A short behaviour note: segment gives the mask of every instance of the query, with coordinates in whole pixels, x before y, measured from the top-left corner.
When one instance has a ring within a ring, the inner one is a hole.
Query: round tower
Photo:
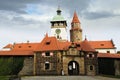
[[[79,20],[76,12],[74,12],[74,14],[71,24],[70,37],[70,41],[73,42],[81,42],[82,40],[82,33],[81,24]]]

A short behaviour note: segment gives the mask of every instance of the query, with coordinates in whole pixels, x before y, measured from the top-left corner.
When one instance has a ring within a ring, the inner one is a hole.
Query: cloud
[[[91,0],[91,2],[87,8],[88,9],[86,9],[81,12],[82,16],[83,17],[87,19],[96,19],[107,18],[116,16],[120,16],[120,8],[119,10],[120,5],[117,3],[120,3],[120,0],[116,0],[112,1],[114,0],[109,0],[109,2],[106,0],[107,1],[101,0],[95,0],[97,1]]]
[[[109,39],[113,38],[119,42],[120,42],[117,36],[114,37],[115,34],[111,34],[113,33],[120,34],[118,30],[120,30],[120,19],[119,21],[120,15],[120,4],[119,6],[120,0],[0,0],[0,41],[2,41],[2,43],[7,44],[8,41],[12,41],[19,42],[19,40],[23,40],[29,39],[30,40],[42,39],[45,33],[50,31],[50,21],[52,18],[52,17],[56,15],[56,10],[58,6],[59,5],[60,5],[62,12],[63,18],[64,16],[68,23],[68,32],[69,32],[71,20],[73,16],[74,11],[76,10],[77,13],[83,26],[82,25],[83,30],[83,34],[88,35],[88,38],[93,40],[98,39]],[[100,33],[96,34],[94,34],[98,32]],[[105,33],[109,33],[109,35],[107,34]],[[20,35],[20,39],[19,38]]]
[[[87,11],[82,13],[84,18],[93,20],[98,19],[111,17],[118,16],[120,16],[120,14],[115,14],[111,12],[106,11],[94,12],[89,12]]]
[[[36,3],[40,2],[40,0],[0,0],[0,10],[4,10],[17,12],[20,13],[25,13],[24,9],[27,5],[28,4],[38,4]]]

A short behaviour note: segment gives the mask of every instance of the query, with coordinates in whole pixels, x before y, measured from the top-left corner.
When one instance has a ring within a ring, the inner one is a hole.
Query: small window
[[[45,70],[49,70],[50,69],[50,65],[49,62],[46,62],[45,65]]]
[[[18,47],[21,48],[21,46]]]
[[[31,46],[27,46],[30,48],[31,48]]]
[[[101,46],[104,46],[104,44],[101,44]]]
[[[50,45],[50,42],[46,42],[46,45]]]
[[[58,34],[57,37],[58,40],[60,38]]]
[[[110,53],[110,51],[107,51],[107,53]]]
[[[89,54],[89,57],[92,58],[92,54]]]
[[[46,56],[50,56],[50,52],[46,52],[45,55]]]
[[[90,70],[93,70],[93,66],[90,66]]]

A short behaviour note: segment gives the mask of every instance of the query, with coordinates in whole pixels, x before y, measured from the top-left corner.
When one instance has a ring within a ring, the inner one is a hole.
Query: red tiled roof
[[[16,51],[17,50],[34,50],[37,46],[39,43],[19,43],[15,44],[13,49],[11,49]]]
[[[63,50],[67,50],[71,44],[72,43],[67,41],[65,42],[59,42],[60,49]]]
[[[48,36],[47,34],[40,44],[39,43],[35,51],[47,51],[56,50],[60,50],[60,48],[58,40],[54,37],[48,37]]]
[[[89,41],[90,44],[93,48],[98,49],[113,48],[115,48],[113,42],[109,40],[110,41]]]
[[[81,49],[84,51],[93,51],[94,53],[95,50],[89,43],[86,38],[85,40],[80,43],[81,45]]]
[[[32,51],[21,51],[23,50],[16,51],[18,50],[14,51],[10,50],[12,51],[0,51],[0,56],[30,56],[34,55],[34,52]]]
[[[4,47],[2,48],[12,48],[14,46],[11,44],[9,44]]]
[[[109,53],[98,53],[98,58],[119,58],[120,60],[120,54],[116,54],[115,52],[115,54]]]
[[[76,12],[74,12],[74,17],[73,15],[72,23],[80,23],[80,21],[79,20]]]

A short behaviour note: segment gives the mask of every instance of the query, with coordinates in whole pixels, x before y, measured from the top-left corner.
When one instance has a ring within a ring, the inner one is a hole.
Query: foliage
[[[20,70],[22,69],[23,65],[24,58],[22,57],[0,57],[0,75],[17,75]]]

